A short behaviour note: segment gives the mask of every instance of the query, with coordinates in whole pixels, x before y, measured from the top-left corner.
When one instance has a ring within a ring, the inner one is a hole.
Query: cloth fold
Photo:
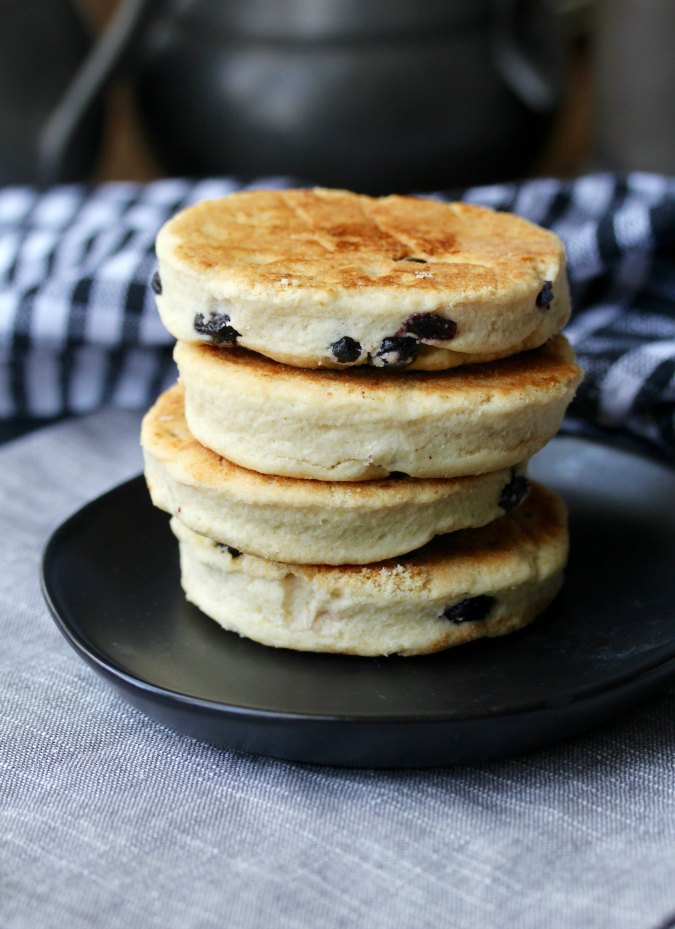
[[[111,183],[92,188],[79,185],[58,187],[42,192],[26,187],[0,190],[0,417],[52,417],[92,411],[105,405],[142,410],[176,377],[171,356],[172,338],[161,325],[148,283],[155,267],[154,240],[158,228],[173,213],[191,203],[243,189],[233,178],[193,181],[170,179],[145,184]],[[567,426],[592,433],[611,432],[634,436],[671,456],[675,451],[675,179],[637,172],[626,176],[599,174],[568,181],[544,179],[428,194],[441,199],[462,199],[516,212],[557,232],[566,244],[575,315],[567,330],[587,374],[568,415]],[[291,187],[290,179],[267,177],[247,187]]]

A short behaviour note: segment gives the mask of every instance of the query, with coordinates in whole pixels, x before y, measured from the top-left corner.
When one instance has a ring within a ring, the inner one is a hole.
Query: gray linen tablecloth
[[[0,921],[2,929],[179,927],[183,929],[219,927],[367,927],[371,929],[428,929],[473,927],[659,929],[675,925],[675,690],[670,688],[608,727],[553,748],[491,764],[417,772],[372,772],[317,768],[212,749],[159,726],[125,704],[69,648],[50,619],[40,593],[38,573],[42,547],[51,530],[77,506],[140,469],[137,414],[108,411],[38,432],[0,449],[0,543],[3,551],[0,599]]]

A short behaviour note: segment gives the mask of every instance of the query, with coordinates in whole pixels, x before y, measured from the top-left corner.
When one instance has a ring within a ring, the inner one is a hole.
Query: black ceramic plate
[[[82,508],[55,532],[46,549],[43,566],[43,589],[56,623],[74,648],[133,704],[162,723],[216,745],[306,762],[368,767],[410,767],[481,761],[540,746],[607,720],[675,675],[675,626],[673,556],[675,549],[675,472],[645,457],[574,438],[555,439],[532,463],[532,474],[562,492],[570,506],[572,549],[565,588],[555,604],[529,628],[506,638],[487,640],[428,657],[371,659],[301,653],[267,648],[226,632],[185,601],[179,583],[177,548],[165,515],[151,506],[142,478],[136,478]]]

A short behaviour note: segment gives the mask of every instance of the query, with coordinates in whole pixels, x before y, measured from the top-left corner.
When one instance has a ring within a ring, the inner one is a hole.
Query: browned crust
[[[194,343],[184,349],[193,353],[193,363],[221,364],[241,368],[242,372],[259,380],[282,378],[291,384],[306,385],[308,389],[336,390],[345,395],[353,394],[370,395],[383,392],[393,395],[427,394],[436,396],[492,390],[505,394],[527,390],[545,390],[575,382],[581,377],[581,369],[576,365],[574,353],[564,336],[558,335],[540,348],[493,362],[463,367],[440,372],[404,371],[393,378],[387,370],[361,367],[338,371],[327,369],[308,369],[286,366],[258,354],[239,348],[231,348],[226,353],[217,347]]]
[[[243,192],[215,201],[206,201],[181,212],[165,226],[173,238],[175,259],[197,275],[214,274],[265,288],[312,288],[352,290],[373,287],[397,290],[447,290],[454,293],[496,295],[507,285],[540,283],[542,268],[553,260],[564,264],[563,246],[557,236],[521,218],[467,203],[446,203],[405,196],[372,198],[343,191],[317,189]],[[424,264],[412,262],[408,258],[423,259]]]
[[[555,541],[565,540],[567,531],[567,509],[561,498],[538,482],[532,482],[529,496],[512,514],[479,528],[462,530],[437,537],[426,545],[409,554],[371,564],[331,566],[327,565],[297,566],[297,572],[326,573],[347,577],[351,574],[358,574],[361,580],[376,588],[394,583],[407,587],[423,587],[433,582],[434,576],[447,571],[472,573],[478,571],[488,576],[501,567],[506,560],[512,560],[514,550],[521,548],[533,551]]]

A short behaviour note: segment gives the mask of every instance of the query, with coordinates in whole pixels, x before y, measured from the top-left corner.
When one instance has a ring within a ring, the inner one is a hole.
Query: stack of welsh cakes
[[[522,219],[471,205],[395,196],[378,199],[321,189],[246,192],[187,208],[162,227],[157,240],[159,273],[152,279],[161,319],[178,341],[174,352],[181,379],[146,414],[142,434],[148,484],[154,504],[170,513],[180,548],[182,583],[187,598],[225,628],[270,646],[365,655],[429,653],[485,636],[501,635],[526,625],[550,603],[561,586],[568,545],[565,506],[553,492],[527,479],[527,460],[555,434],[582,374],[561,331],[570,314],[563,248],[556,236]]]

